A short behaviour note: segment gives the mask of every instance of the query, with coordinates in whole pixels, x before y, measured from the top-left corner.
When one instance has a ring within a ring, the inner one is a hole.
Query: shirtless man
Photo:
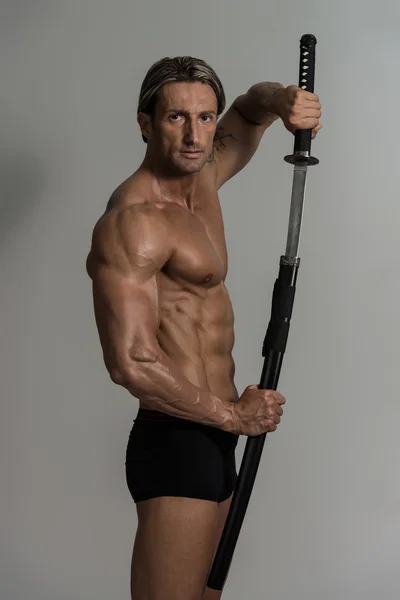
[[[289,131],[313,129],[313,138],[318,131],[321,108],[318,97],[295,87],[262,81],[237,98],[218,122],[225,107],[224,90],[218,77],[206,62],[189,57],[165,58],[151,67],[143,82],[139,100],[137,120],[148,149],[140,167],[113,192],[106,209],[95,226],[86,270],[93,281],[94,309],[105,365],[113,382],[127,389],[141,403],[127,445],[126,462],[127,483],[137,507],[138,525],[132,556],[131,591],[132,600],[217,600],[222,594],[205,586],[226,519],[236,480],[235,449],[239,435],[254,436],[277,430],[285,398],[277,391],[258,389],[258,385],[248,385],[240,399],[234,383],[235,366],[232,358],[234,314],[224,282],[227,274],[227,255],[218,189],[244,167],[253,156],[266,129],[279,117]]]

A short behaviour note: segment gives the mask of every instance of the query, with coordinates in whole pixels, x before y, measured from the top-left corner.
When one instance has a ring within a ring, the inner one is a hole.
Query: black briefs
[[[237,476],[235,458],[235,450],[238,440],[238,435],[213,427],[169,415],[163,412],[140,408],[130,433],[126,451],[126,477],[129,490],[135,502],[161,496],[179,496],[209,500],[220,503],[229,498],[236,484]]]

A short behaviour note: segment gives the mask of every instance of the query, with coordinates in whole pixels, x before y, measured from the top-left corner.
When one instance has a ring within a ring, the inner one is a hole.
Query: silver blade
[[[306,186],[307,168],[308,166],[306,162],[302,164],[298,164],[294,166],[292,193],[290,213],[288,231],[286,251],[286,256],[291,257],[297,257],[300,238],[304,201]]]

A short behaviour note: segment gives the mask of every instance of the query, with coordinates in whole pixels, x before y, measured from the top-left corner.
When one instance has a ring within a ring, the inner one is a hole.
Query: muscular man
[[[236,99],[223,117],[218,120],[226,105],[223,87],[215,72],[204,61],[190,57],[164,58],[151,67],[142,83],[137,118],[147,149],[142,165],[113,192],[104,213],[94,227],[91,249],[87,261],[87,271],[93,282],[94,309],[105,365],[113,382],[126,388],[140,403],[126,450],[126,471],[128,487],[136,504],[138,523],[132,558],[131,593],[133,600],[216,600],[222,594],[205,586],[226,519],[236,480],[235,449],[239,435],[253,436],[277,430],[285,399],[279,392],[248,386],[240,398],[234,383],[235,364],[232,358],[234,316],[225,283],[227,272],[227,255],[218,189],[249,162],[267,128],[279,117],[289,131],[313,129],[313,138],[318,131],[321,108],[318,97],[295,86],[286,87],[277,83],[260,82]]]

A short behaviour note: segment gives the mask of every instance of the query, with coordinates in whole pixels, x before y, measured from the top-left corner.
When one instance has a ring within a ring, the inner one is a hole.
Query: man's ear
[[[137,116],[137,121],[140,127],[141,131],[142,134],[145,138],[150,139],[152,135],[152,121],[150,115],[140,112]]]

